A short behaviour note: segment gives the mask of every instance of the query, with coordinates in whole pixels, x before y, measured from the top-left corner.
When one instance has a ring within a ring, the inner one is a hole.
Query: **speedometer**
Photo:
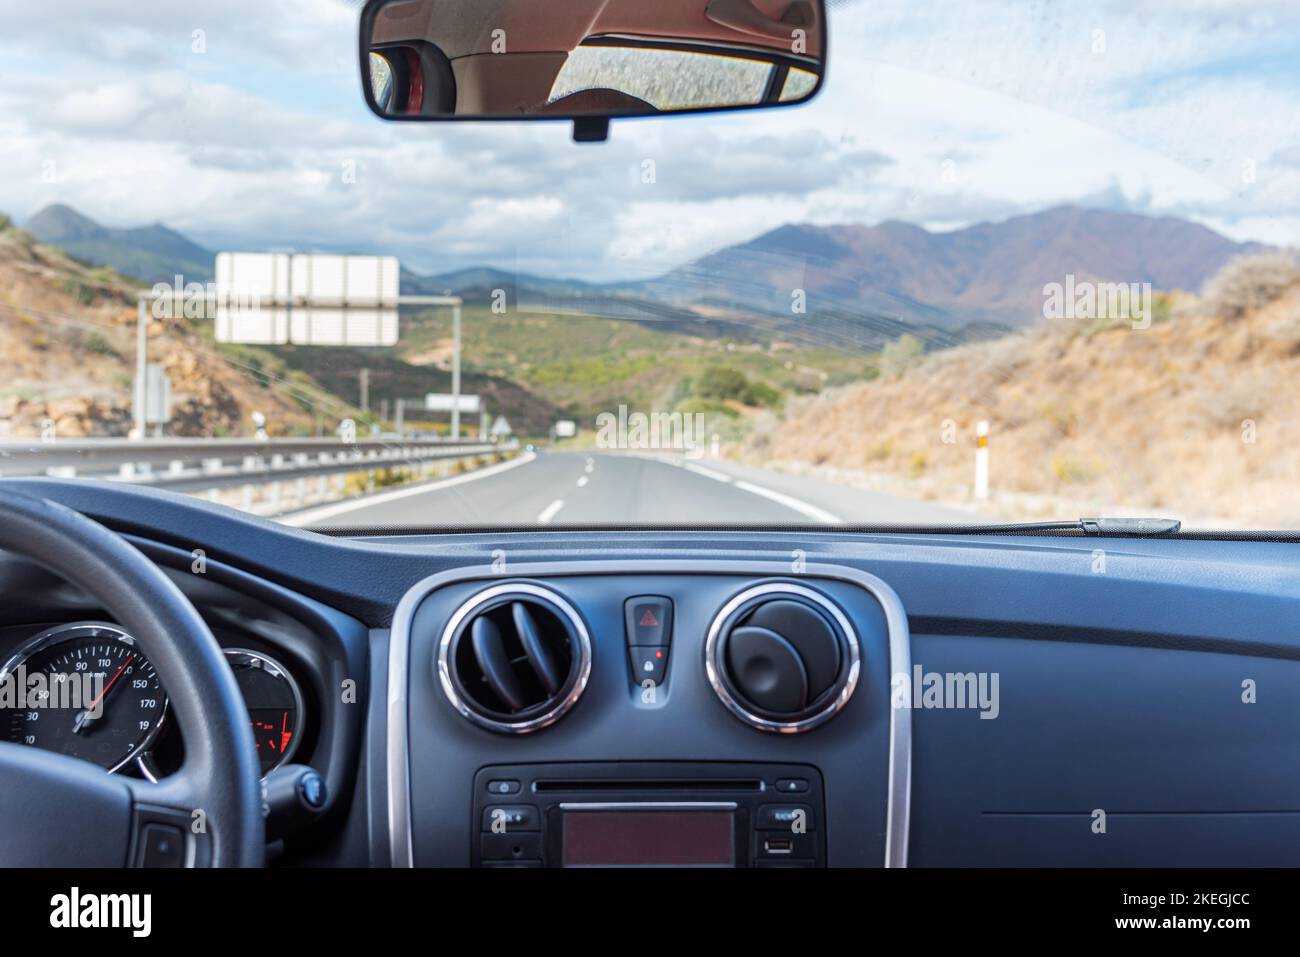
[[[49,750],[96,763],[113,772],[150,746],[160,728],[168,702],[153,666],[141,652],[133,638],[115,626],[95,621],[56,626],[37,635],[0,667],[0,687],[6,690],[0,717],[0,732],[8,741]]]

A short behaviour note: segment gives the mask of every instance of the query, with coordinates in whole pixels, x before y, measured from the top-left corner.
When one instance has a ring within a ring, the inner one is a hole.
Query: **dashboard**
[[[271,813],[275,863],[383,867],[731,867],[1108,865],[1239,866],[1294,865],[1300,858],[1300,628],[1300,568],[1292,542],[802,531],[510,531],[356,537],[310,534],[178,495],[92,483],[33,480],[15,483],[77,509],[122,534],[168,573],[209,623],[238,679],[269,791],[292,768],[319,775],[322,808],[292,821]],[[185,747],[167,720],[167,694],[132,640],[75,590],[30,563],[0,557],[0,661],[69,685],[80,673],[101,674],[102,707],[0,714],[3,739],[78,755],[117,775],[165,776]]]

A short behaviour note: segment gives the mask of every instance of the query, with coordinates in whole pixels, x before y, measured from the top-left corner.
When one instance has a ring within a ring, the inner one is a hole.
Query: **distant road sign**
[[[395,257],[268,253],[219,253],[216,260],[217,341],[259,344],[289,344],[340,346],[392,346],[398,339],[399,263]]]
[[[463,413],[478,413],[482,407],[479,395],[459,395],[459,406],[455,401],[457,397],[451,394],[428,393],[425,397],[425,407],[426,411],[449,412],[457,408]]]
[[[513,430],[504,416],[498,416],[492,426],[490,431],[490,435],[496,437],[505,437],[513,434]]]
[[[296,254],[291,257],[290,291],[294,300],[313,305],[330,305],[362,307],[396,307],[399,294],[399,266],[396,257]]]
[[[569,438],[574,437],[577,433],[577,427],[575,422],[571,420],[558,420],[555,424],[554,429],[554,433],[557,438]]]
[[[146,390],[145,403],[145,420],[147,424],[164,424],[170,421],[172,414],[172,406],[171,383],[161,365],[151,364],[146,366],[145,386]]]
[[[294,344],[336,346],[391,346],[396,344],[399,336],[398,314],[396,309],[360,308],[314,308],[294,307],[289,315],[289,341]]]

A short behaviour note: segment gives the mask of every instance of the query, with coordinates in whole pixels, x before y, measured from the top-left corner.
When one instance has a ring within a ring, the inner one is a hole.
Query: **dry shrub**
[[[1292,286],[1300,285],[1300,259],[1293,251],[1278,251],[1248,255],[1232,260],[1207,282],[1203,291],[1204,308],[1211,315],[1224,319],[1237,319],[1278,299]]]

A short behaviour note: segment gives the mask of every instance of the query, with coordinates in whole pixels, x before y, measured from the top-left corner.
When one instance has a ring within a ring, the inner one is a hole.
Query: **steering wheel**
[[[185,757],[178,772],[155,783],[106,773],[90,763],[30,746],[0,742],[0,866],[118,867],[177,860],[190,866],[257,867],[263,863],[265,831],[261,810],[260,771],[245,704],[221,649],[196,609],[162,571],[122,538],[70,508],[0,487],[0,549],[32,560],[87,592],[135,639],[156,668],[185,741]]]

